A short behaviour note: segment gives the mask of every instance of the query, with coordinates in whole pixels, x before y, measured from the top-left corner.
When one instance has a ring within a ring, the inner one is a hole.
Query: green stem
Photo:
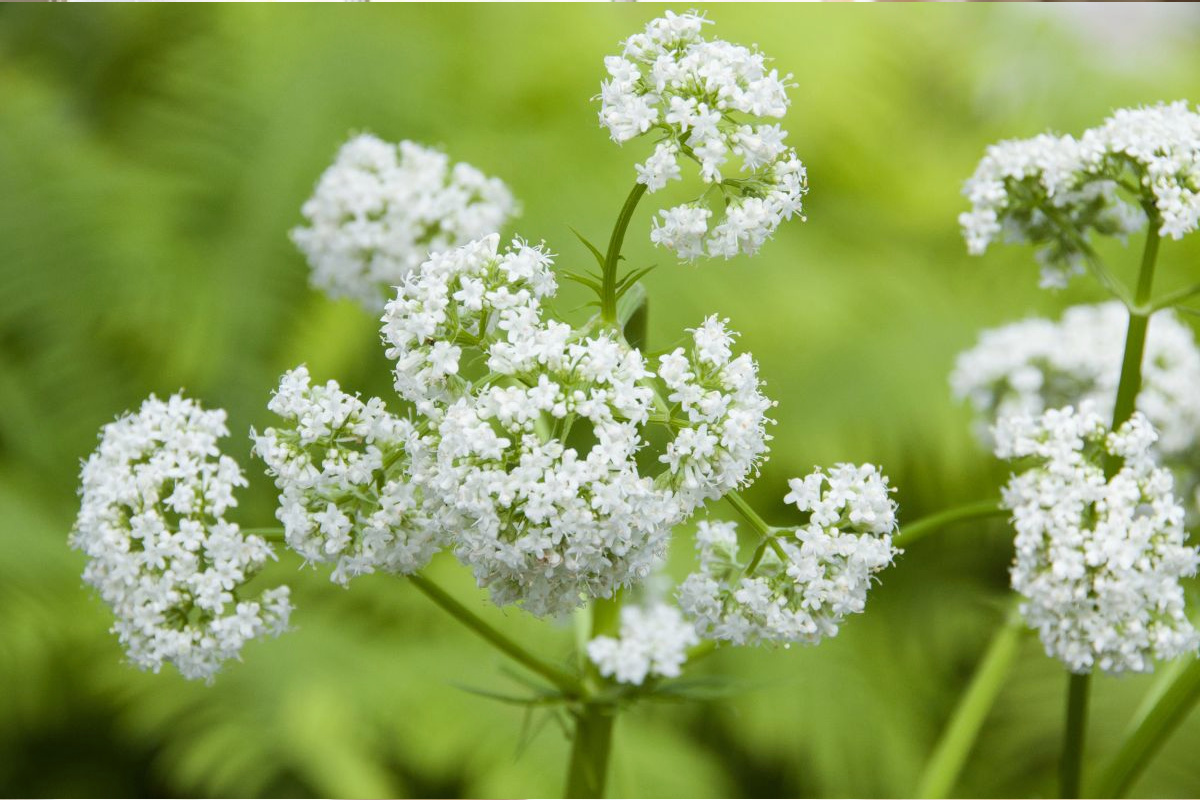
[[[565,794],[566,798],[604,798],[608,762],[615,719],[613,706],[587,703],[575,715],[575,725]]]
[[[922,774],[915,796],[923,798],[944,798],[950,796],[980,730],[1015,662],[1024,622],[1015,606],[1009,613],[1003,626],[998,630],[979,663],[969,685],[959,701]]]
[[[435,603],[506,655],[547,680],[568,696],[580,696],[583,687],[575,677],[543,661],[503,634],[468,609],[435,583],[419,574],[409,576],[410,582]]]
[[[647,188],[645,184],[636,183],[627,198],[612,232],[605,258],[603,273],[600,316],[602,320],[614,326],[617,324],[616,289],[618,266],[625,234],[635,209]]]
[[[1042,207],[1043,212],[1059,227],[1061,232],[1068,237],[1083,254],[1089,266],[1101,284],[1111,293],[1119,299],[1127,306],[1131,306],[1131,299],[1127,289],[1109,270],[1095,250],[1075,231],[1072,224],[1056,211],[1049,207]]]
[[[908,545],[944,527],[966,520],[1006,515],[1008,511],[1001,506],[998,500],[993,499],[969,504],[935,513],[919,519],[914,522],[902,525],[895,539],[896,543]]]
[[[762,537],[769,537],[773,536],[773,530],[736,491],[726,494],[725,498]]]
[[[263,538],[269,541],[274,541],[283,542],[285,539],[285,532],[283,528],[277,527],[265,527],[259,528],[240,529],[240,533],[245,536],[255,535]]]
[[[1196,295],[1200,294],[1200,284],[1196,284],[1164,295],[1153,303],[1152,310],[1159,310],[1176,305]]]
[[[1114,430],[1129,419],[1133,413],[1141,386],[1141,366],[1149,317],[1144,311],[1131,311],[1112,426]],[[1149,305],[1160,236],[1155,220],[1151,219],[1144,249],[1135,298],[1135,307],[1142,310]]]
[[[586,664],[587,684],[583,703],[573,714],[575,721],[565,794],[569,798],[602,798],[604,794],[616,709],[612,704],[597,699],[597,695],[604,690],[604,680],[590,660]],[[590,638],[604,635],[615,636],[619,634],[620,622],[621,592],[616,592],[611,599],[595,599],[591,608],[592,620]]]
[[[1080,798],[1080,789],[1083,753],[1086,730],[1091,673],[1071,674],[1069,678],[1068,691],[1067,717],[1064,732],[1062,756],[1060,766],[1060,797],[1065,798]]]
[[[1152,706],[1136,721],[1132,731],[1126,738],[1092,793],[1096,797],[1123,797],[1149,764],[1153,757],[1177,727],[1189,714],[1200,698],[1200,660],[1193,659],[1175,678]]]

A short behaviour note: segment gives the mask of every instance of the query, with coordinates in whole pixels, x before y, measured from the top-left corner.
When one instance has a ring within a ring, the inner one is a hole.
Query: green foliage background
[[[519,689],[500,658],[399,580],[372,576],[343,591],[287,556],[270,577],[294,585],[297,630],[278,640],[256,643],[210,687],[126,667],[104,607],[81,586],[82,558],[64,544],[76,510],[76,474],[101,425],[153,393],[187,392],[231,413],[232,448],[253,478],[239,513],[244,524],[271,524],[274,498],[242,432],[269,423],[265,402],[281,371],[300,362],[361,392],[389,396],[389,378],[373,318],[309,290],[304,263],[285,238],[315,180],[351,130],[432,143],[508,182],[526,209],[514,230],[549,243],[564,266],[589,264],[567,226],[604,240],[647,145],[614,146],[595,122],[603,56],[660,10],[640,5],[488,7],[342,4],[338,6],[8,6],[0,9],[0,793],[7,795],[549,796],[561,790],[567,742],[552,721],[535,719],[523,736],[523,713],[459,688]],[[786,479],[831,461],[876,461],[893,479],[905,519],[991,494],[1005,475],[970,439],[967,413],[948,398],[947,371],[980,328],[1100,297],[1085,280],[1059,295],[1039,291],[1029,251],[999,247],[983,259],[968,259],[958,234],[959,189],[988,142],[1053,129],[1079,133],[1117,107],[1200,95],[1200,30],[1195,10],[1143,5],[1100,37],[1095,23],[1057,6],[724,6],[711,8],[716,36],[759,45],[796,78],[787,130],[810,171],[809,222],[789,224],[757,259],[680,266],[648,243],[650,201],[636,216],[626,251],[632,264],[660,263],[649,279],[651,346],[665,346],[712,311],[730,317],[779,401],[773,458],[750,498],[781,522]],[[1002,612],[1011,544],[1002,525],[946,531],[912,546],[840,637],[814,650],[718,652],[699,671],[730,676],[729,691],[705,703],[641,706],[619,723],[610,788],[620,796],[904,795],[913,791],[920,768]],[[1029,638],[958,786],[963,794],[1018,796],[1052,793],[1065,679]],[[1199,719],[1193,714],[1135,789],[1142,796],[1193,796],[1200,791]],[[490,608],[459,566],[439,560],[432,571],[459,596],[554,659],[570,654],[573,630]],[[1088,765],[1103,762],[1153,679],[1098,680]],[[1164,245],[1160,287],[1181,285],[1200,257],[1196,243]],[[1110,247],[1114,263],[1134,262],[1136,243]],[[560,307],[572,312],[587,298],[567,288]],[[690,545],[684,535],[676,568],[683,571]]]

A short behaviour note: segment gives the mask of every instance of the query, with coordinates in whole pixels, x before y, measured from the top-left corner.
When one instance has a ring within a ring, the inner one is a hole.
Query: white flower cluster
[[[1169,104],[1118,110],[1100,126],[1085,133],[1080,142],[1084,167],[1089,173],[1118,174],[1129,168],[1155,207],[1161,221],[1160,234],[1177,240],[1196,229],[1200,223],[1200,114],[1190,109],[1184,100]]]
[[[495,235],[432,257],[406,278],[386,310],[382,328],[389,358],[394,358],[396,391],[415,404],[423,420],[420,444],[430,454],[409,464],[409,479],[426,498],[438,498],[440,525],[452,533],[454,551],[500,604],[517,602],[539,616],[572,610],[586,597],[608,597],[618,587],[644,579],[662,555],[670,530],[703,502],[746,482],[766,452],[766,409],[753,359],[732,354],[733,334],[714,317],[692,332],[692,342],[661,359],[661,377],[652,373],[641,353],[610,333],[590,334],[545,317],[543,304],[557,291],[549,254],[518,240],[504,253]],[[658,461],[646,453],[643,464],[664,463],[663,475],[647,474],[638,461],[648,442],[643,429],[654,421],[672,432]],[[668,398],[654,419],[657,385]],[[464,373],[469,364],[488,374],[473,377]]]
[[[205,411],[197,402],[175,395],[165,402],[151,396],[136,414],[129,414],[104,427],[100,445],[83,466],[80,510],[70,542],[89,557],[84,576],[116,614],[114,628],[132,661],[140,668],[158,671],[164,662],[172,662],[186,678],[211,678],[225,659],[236,658],[247,641],[265,634],[278,634],[286,629],[291,608],[287,586],[266,590],[256,597],[249,596],[243,585],[275,554],[263,538],[244,534],[223,516],[236,502],[232,492],[246,483],[236,461],[218,452],[217,439],[227,435],[224,410]]]
[[[277,517],[284,525],[287,544],[311,563],[334,562],[333,581],[345,585],[354,576],[380,571],[408,575],[424,567],[442,544],[439,523],[408,476],[411,463],[427,457],[425,444],[410,421],[390,415],[377,397],[365,402],[343,392],[335,381],[312,387],[308,370],[303,365],[285,374],[268,407],[288,423],[285,427],[269,428],[260,435],[253,433],[256,454],[263,459],[281,494]]]
[[[648,375],[641,353],[607,336],[562,342],[571,329],[551,324],[514,345],[521,349],[527,344],[539,354],[500,373],[509,380],[482,386],[451,404],[438,423],[436,461],[431,474],[420,477],[428,492],[442,498],[464,518],[454,537],[457,557],[473,569],[480,584],[489,587],[497,604],[517,602],[536,615],[563,613],[578,606],[582,597],[610,596],[616,588],[645,578],[662,555],[670,529],[686,512],[675,495],[639,472],[636,455],[644,443],[638,427],[646,422],[651,402],[650,391],[639,383]]]
[[[669,468],[678,492],[692,499],[694,506],[708,499],[716,499],[744,484],[758,469],[768,450],[766,427],[772,421],[766,414],[774,404],[762,394],[755,363],[749,353],[733,357],[732,346],[735,334],[727,328],[728,321],[711,316],[700,327],[691,330],[692,336],[688,348],[679,347],[660,358],[658,376],[668,390],[672,416],[678,418],[679,429],[660,458]]]
[[[603,676],[612,678],[620,683],[642,685],[648,676],[678,677],[687,658],[687,650],[700,641],[692,624],[686,621],[678,609],[665,603],[657,603],[647,607],[626,606],[621,609],[619,638],[599,635],[587,644],[587,654]]]
[[[701,523],[696,534],[701,570],[690,575],[679,588],[679,602],[685,613],[695,621],[701,636],[742,645],[771,642],[815,644],[837,633],[845,615],[862,612],[874,574],[891,564],[898,551],[892,544],[896,506],[885,478],[874,466],[841,464],[826,472],[819,470],[804,478],[790,480],[791,491],[785,499],[810,515],[808,524],[781,532],[772,541],[760,544],[753,571],[739,562],[735,523]]]
[[[433,416],[466,390],[467,381],[459,374],[464,347],[489,352],[489,368],[506,374],[525,361],[535,363],[561,351],[570,329],[565,326],[541,327],[541,302],[555,293],[558,285],[550,268],[553,259],[543,249],[515,239],[507,253],[498,254],[499,234],[492,234],[458,248],[434,254],[399,286],[397,296],[386,305],[382,331],[387,357],[395,361],[394,385],[401,397],[415,404],[420,413]]]
[[[406,140],[396,146],[365,133],[344,143],[332,165],[325,171],[302,211],[309,225],[292,230],[291,237],[310,263],[312,285],[335,297],[349,297],[373,312],[381,309],[387,292],[432,253],[453,247],[500,229],[518,210],[505,184],[464,163],[451,164],[446,154]]]
[[[1117,111],[1097,128],[1089,129],[1079,138],[1044,134],[1030,139],[1005,141],[991,146],[963,190],[973,208],[959,217],[971,254],[981,254],[1003,232],[1012,241],[1038,244],[1043,286],[1062,287],[1072,274],[1082,271],[1084,251],[1090,230],[1107,235],[1126,235],[1142,228],[1147,220],[1141,206],[1154,207],[1161,235],[1178,239],[1200,226],[1200,115],[1181,102]],[[1118,196],[1118,186],[1132,195],[1133,204]]]
[[[1071,277],[1084,271],[1084,248],[1090,228],[1102,234],[1126,235],[1140,229],[1146,220],[1140,209],[1119,199],[1115,179],[1085,174],[1078,140],[1044,134],[1025,140],[1008,140],[988,147],[972,178],[967,181],[963,191],[972,204],[972,211],[962,213],[959,218],[971,255],[981,255],[1001,233],[1010,242],[1035,244],[1041,267],[1041,287],[1062,289]]]
[[[1100,414],[1110,416],[1119,381],[1128,312],[1120,302],[1068,308],[1060,321],[1033,318],[982,332],[977,346],[960,354],[949,380],[955,397],[969,402],[978,416],[977,429],[985,443],[990,443],[989,428],[1004,417],[1041,414],[1046,409],[1091,402]],[[1161,311],[1151,318],[1144,347],[1142,388],[1137,405],[1159,433],[1157,448],[1168,460],[1193,457],[1200,440],[1200,354],[1192,330],[1171,311]]]
[[[785,144],[786,132],[762,118],[783,118],[788,108],[787,88],[790,75],[781,77],[760,52],[718,39],[706,40],[701,31],[709,21],[696,13],[676,14],[668,10],[664,17],[651,21],[643,32],[625,40],[622,54],[604,60],[610,78],[602,83],[600,121],[620,143],[653,131],[661,136],[652,155],[636,168],[639,181],[652,193],[681,178],[680,156],[698,163],[703,181],[718,191],[723,201],[717,205],[719,220],[709,229],[714,212],[705,202],[709,191],[696,201],[661,211],[652,231],[651,240],[690,260],[705,254],[729,258],[741,252],[753,255],[783,221],[802,213],[802,199],[807,190],[807,172],[794,150]],[[731,154],[741,161],[736,177],[726,177]]]
[[[1062,660],[1073,673],[1088,673],[1095,667],[1110,673],[1152,671],[1152,658],[1171,659],[1200,647],[1200,637],[1186,618],[1181,578],[1196,574],[1200,552],[1185,544],[1184,512],[1173,496],[1171,474],[1155,465],[1150,450],[1156,436],[1152,426],[1140,412],[1113,433],[1091,406],[1047,410],[1043,415],[1003,418],[995,428],[996,454],[1003,459],[1034,459],[1035,465],[1011,477],[1002,494],[1016,530],[1016,556],[1011,575],[1013,588],[1026,598],[1021,610],[1030,626],[1037,630],[1047,653]],[[1105,460],[1121,464],[1115,475],[1106,476]]]

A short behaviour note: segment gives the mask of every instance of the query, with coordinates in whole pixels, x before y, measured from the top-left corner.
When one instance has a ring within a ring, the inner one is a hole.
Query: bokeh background
[[[247,526],[272,524],[273,496],[244,432],[270,423],[265,403],[281,372],[299,363],[360,392],[390,396],[388,370],[371,316],[308,289],[305,264],[286,238],[316,178],[351,131],[432,143],[508,182],[525,207],[515,231],[548,242],[564,267],[590,263],[568,226],[603,242],[648,145],[615,146],[595,122],[602,58],[661,9],[639,5],[488,7],[345,4],[336,6],[9,6],[0,8],[0,795],[544,796],[561,791],[567,743],[557,723],[464,690],[520,691],[502,659],[400,580],[373,575],[343,591],[286,555],[270,577],[294,586],[296,631],[252,646],[209,687],[125,666],[106,608],[81,585],[82,557],[65,546],[77,505],[76,475],[101,426],[148,395],[179,390],[230,411],[231,449],[253,478],[237,516]],[[836,460],[879,462],[898,488],[903,520],[994,494],[1005,473],[969,436],[968,413],[950,400],[946,377],[954,358],[985,327],[1101,297],[1085,279],[1059,295],[1040,291],[1030,252],[1012,247],[969,259],[956,229],[961,185],[990,141],[1052,129],[1078,133],[1120,106],[1200,96],[1200,15],[1194,7],[1150,4],[1077,10],[1060,6],[713,6],[714,35],[760,47],[796,78],[786,129],[810,171],[809,222],[786,224],[758,258],[682,266],[647,241],[654,195],[635,217],[626,250],[632,264],[659,263],[649,278],[651,346],[665,347],[710,312],[729,316],[779,401],[772,460],[749,496],[772,521],[785,522],[785,480]],[[913,545],[839,637],[815,649],[720,651],[697,670],[724,679],[704,702],[639,706],[619,723],[610,786],[617,796],[904,795],[913,791],[922,765],[1003,612],[1011,538],[998,523],[949,530]],[[1065,679],[1030,637],[967,765],[958,791],[983,796],[1052,795]],[[517,610],[495,611],[452,560],[430,568],[456,595],[551,658],[568,658],[575,642],[570,623],[542,625]],[[1200,791],[1200,716],[1192,715],[1134,789],[1142,796],[1193,796]],[[1114,748],[1152,678],[1098,679],[1087,762],[1093,770]],[[1164,244],[1159,286],[1180,285],[1200,260],[1195,242]],[[578,319],[585,296],[566,288],[559,308]],[[1137,248],[1107,247],[1113,263],[1130,266]],[[684,530],[672,569],[686,571],[690,544]]]

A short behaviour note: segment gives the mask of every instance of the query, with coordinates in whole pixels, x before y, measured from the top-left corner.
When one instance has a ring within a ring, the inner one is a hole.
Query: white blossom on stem
[[[620,629],[618,637],[600,636],[594,638],[587,644],[587,655],[603,676],[625,684],[642,685],[648,677],[678,677],[687,658],[687,650],[700,641],[693,625],[684,618],[679,609],[665,603],[659,602],[645,607],[625,606],[620,611]]]
[[[275,554],[262,536],[244,534],[224,516],[236,503],[234,490],[247,484],[235,460],[220,453],[217,441],[228,434],[223,410],[204,410],[197,402],[176,394],[164,402],[151,395],[136,414],[128,414],[103,427],[100,445],[82,467],[81,507],[69,542],[89,558],[83,576],[117,615],[113,627],[134,665],[157,672],[165,662],[173,663],[184,677],[211,679],[226,659],[237,658],[246,641],[268,634],[277,635],[286,629],[291,608],[286,585],[253,594],[245,585]]]
[[[332,581],[345,585],[354,576],[380,571],[409,575],[424,567],[444,542],[437,504],[426,499],[411,477],[414,462],[429,460],[428,445],[411,421],[391,415],[377,397],[364,402],[343,392],[335,381],[313,386],[307,368],[302,366],[285,374],[268,407],[284,421],[260,434],[252,432],[256,454],[263,459],[280,492],[279,520],[284,524],[287,545],[311,563],[333,563]]]
[[[311,198],[301,208],[308,225],[295,228],[290,235],[311,266],[311,284],[334,297],[349,297],[372,311],[380,310],[389,291],[432,253],[460,245],[501,228],[517,211],[517,205],[505,184],[464,163],[452,164],[445,154],[410,141],[391,144],[367,133],[345,142],[332,165],[322,175]]]
[[[710,186],[699,200],[659,211],[651,235],[652,241],[675,251],[682,258],[690,260],[702,255],[732,257],[740,253],[754,254],[783,221],[802,214],[802,199],[807,190],[807,174],[780,125],[765,121],[785,116],[788,106],[787,89],[791,77],[768,67],[768,59],[756,50],[701,35],[708,20],[694,12],[679,14],[669,11],[623,43],[622,54],[604,59],[609,78],[601,85],[599,120],[617,143],[650,134],[660,137],[651,156],[636,168],[638,179],[652,193],[681,178],[680,157],[697,163],[702,181]],[[708,228],[715,212],[715,226]]]
[[[1185,595],[1179,579],[1196,575],[1200,551],[1186,544],[1183,508],[1175,501],[1171,473],[1155,465],[1151,449],[1157,434],[1140,411],[1113,433],[1091,405],[1048,410],[1040,416],[1005,417],[995,426],[996,455],[1033,465],[1012,476],[1001,494],[1016,530],[1016,556],[1011,572],[1013,588],[1025,598],[1021,610],[1028,624],[1038,632],[1047,654],[1063,661],[1071,672],[1083,674],[1095,668],[1111,673],[1152,671],[1154,659],[1170,659],[1198,649],[1200,638],[1185,615]]]
[[[771,539],[760,542],[751,561],[753,570],[740,562],[735,523],[727,522],[701,522],[696,535],[701,569],[689,575],[679,589],[679,604],[705,638],[730,641],[735,644],[790,643],[814,644],[837,634],[846,615],[864,611],[868,591],[876,573],[890,565],[899,552],[891,542],[896,528],[895,505],[885,477],[872,465],[841,465],[789,481],[791,491],[785,499],[810,516],[807,525],[773,532]]]

